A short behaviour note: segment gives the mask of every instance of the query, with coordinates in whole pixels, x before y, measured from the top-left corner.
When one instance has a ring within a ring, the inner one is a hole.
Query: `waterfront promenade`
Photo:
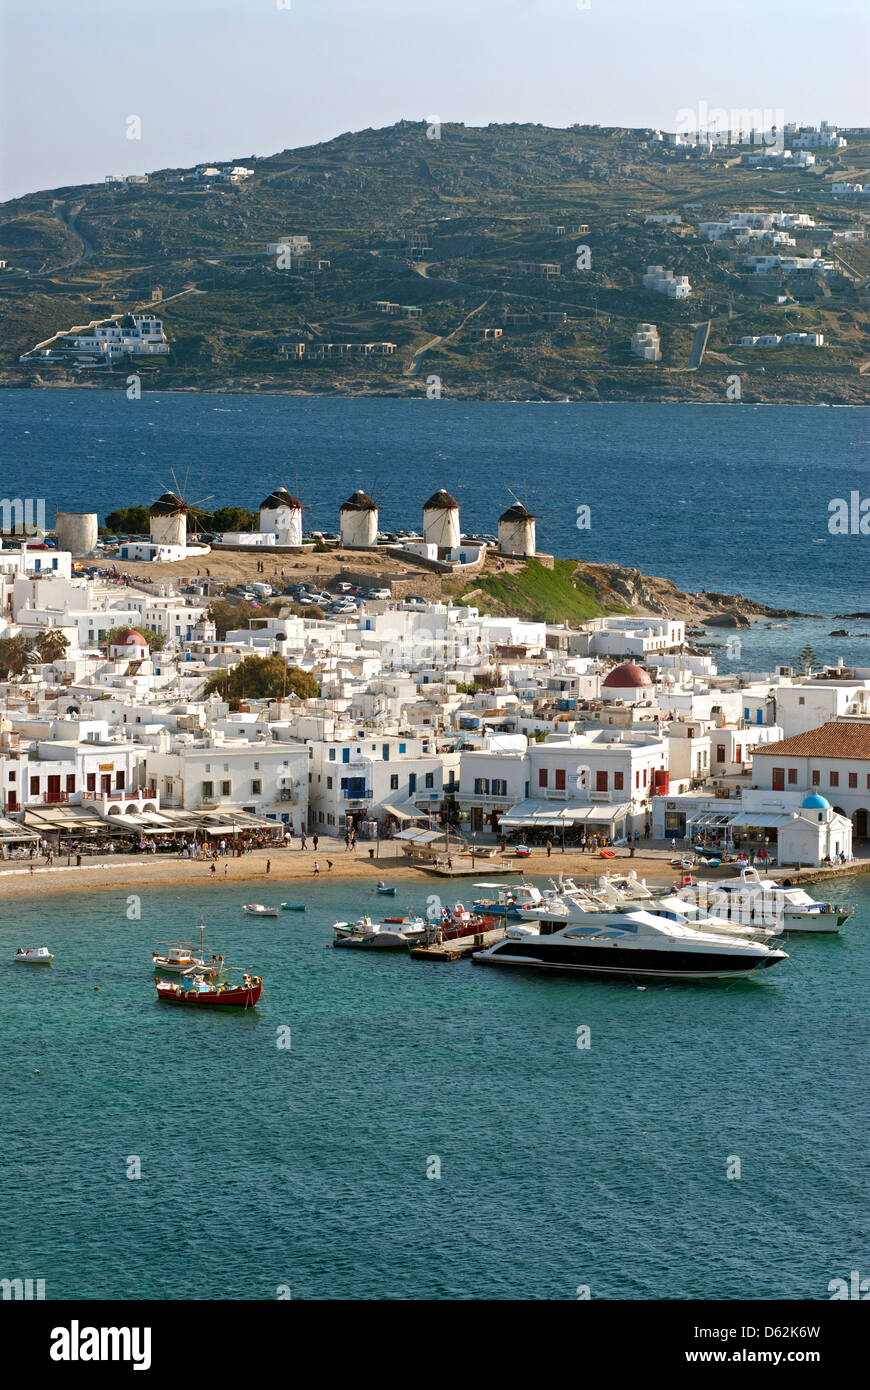
[[[316,854],[311,847],[256,849],[238,858],[228,856],[212,860],[182,858],[178,855],[111,855],[86,857],[79,867],[61,862],[48,866],[42,857],[31,863],[26,860],[0,861],[0,892],[5,897],[76,891],[90,892],[98,889],[134,891],[148,887],[183,886],[205,883],[237,883],[247,891],[255,884],[257,898],[275,898],[284,882],[307,882],[313,895],[325,879],[358,879],[362,887],[373,887],[380,879],[438,893],[439,879],[410,865],[397,842],[380,841],[376,859],[369,859],[367,843],[345,852],[344,843],[323,837]],[[543,847],[516,862],[516,874],[505,875],[506,885],[523,877],[555,876],[561,872],[581,880],[607,873],[632,871],[652,884],[669,885],[680,872],[670,862],[676,855],[669,842],[648,842],[637,847],[632,858],[627,847],[617,849],[614,859],[602,859],[596,854],[554,848],[549,859]],[[811,869],[773,868],[768,876],[806,883],[870,870],[870,847],[862,848],[857,858],[844,865]],[[484,881],[492,870],[482,858],[477,873],[440,886],[445,897],[468,897],[477,877]],[[737,864],[731,863],[714,870],[697,864],[694,876],[713,879],[737,875]]]

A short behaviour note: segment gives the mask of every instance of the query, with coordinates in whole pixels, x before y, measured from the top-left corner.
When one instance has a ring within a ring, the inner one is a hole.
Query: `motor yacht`
[[[748,925],[789,932],[836,933],[854,912],[854,907],[815,900],[802,888],[761,877],[753,866],[742,869],[739,878],[683,883],[677,896],[688,902],[695,903],[719,918]]]
[[[505,939],[472,956],[475,963],[516,966],[610,977],[623,977],[697,981],[742,978],[787,958],[785,952],[759,940],[740,936],[731,931],[698,930],[675,909],[652,911],[645,905],[625,905],[616,909],[588,912],[565,901],[565,911],[554,916],[547,907],[525,911],[522,924],[508,926]]]

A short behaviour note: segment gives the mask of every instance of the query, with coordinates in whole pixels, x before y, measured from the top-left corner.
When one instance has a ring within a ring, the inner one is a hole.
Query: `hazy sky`
[[[713,107],[782,110],[786,120],[827,118],[845,125],[868,124],[865,81],[870,5],[861,0],[587,0],[525,0],[143,0],[0,0],[1,196],[162,168],[273,153],[353,130],[432,116],[476,125],[511,120],[566,126],[576,121],[675,128],[680,108]],[[141,117],[142,139],[127,139],[127,117]]]

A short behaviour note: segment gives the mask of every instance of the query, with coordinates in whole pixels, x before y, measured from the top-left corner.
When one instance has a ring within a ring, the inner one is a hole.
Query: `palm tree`
[[[0,678],[7,679],[28,674],[33,661],[28,640],[25,636],[20,635],[10,638],[0,638]]]
[[[67,639],[62,632],[57,629],[49,629],[39,635],[35,644],[35,650],[41,663],[49,664],[62,659],[66,652],[69,644]]]

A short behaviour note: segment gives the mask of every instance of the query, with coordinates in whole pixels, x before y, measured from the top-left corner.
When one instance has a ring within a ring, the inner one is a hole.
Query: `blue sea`
[[[49,525],[56,509],[109,511],[120,505],[149,502],[176,479],[188,499],[212,507],[233,503],[254,509],[277,484],[284,483],[306,504],[305,527],[337,531],[339,504],[359,486],[380,502],[382,529],[419,527],[422,503],[436,488],[445,487],[459,500],[464,529],[494,533],[498,516],[517,496],[538,515],[538,548],[556,555],[638,567],[645,574],[669,576],[680,588],[737,592],[780,607],[824,615],[819,622],[793,621],[787,630],[758,629],[745,638],[739,662],[721,658],[722,669],[791,662],[807,640],[824,660],[870,665],[870,621],[830,622],[834,615],[870,610],[870,536],[830,534],[830,502],[870,497],[868,408],[677,404],[501,403],[146,392],[135,402],[119,390],[8,390],[0,393],[4,496],[44,496]],[[576,529],[580,506],[591,508],[591,528]],[[829,638],[832,629],[846,627],[850,638]]]
[[[866,1005],[870,959],[870,881],[857,875],[827,888],[861,908],[837,937],[791,939],[789,960],[750,982],[700,985],[564,980],[458,963],[443,965],[329,949],[332,921],[378,907],[371,889],[347,882],[287,883],[265,900],[308,898],[308,911],[253,923],[240,913],[245,890],[222,882],[142,890],[141,920],[128,920],[126,895],[116,890],[0,903],[0,1047],[4,1071],[3,1141],[0,1147],[0,1277],[44,1278],[47,1298],[274,1299],[283,1288],[295,1299],[573,1299],[584,1285],[595,1299],[828,1299],[828,1282],[866,1264]],[[265,977],[262,1004],[247,1014],[198,1013],[156,1002],[149,956],[154,939],[195,938],[204,914],[209,948]],[[14,949],[39,943],[56,953],[50,970],[13,965]],[[396,904],[422,910],[431,885],[418,880],[402,888]],[[591,1029],[591,1047],[578,1050],[577,1030]]]

